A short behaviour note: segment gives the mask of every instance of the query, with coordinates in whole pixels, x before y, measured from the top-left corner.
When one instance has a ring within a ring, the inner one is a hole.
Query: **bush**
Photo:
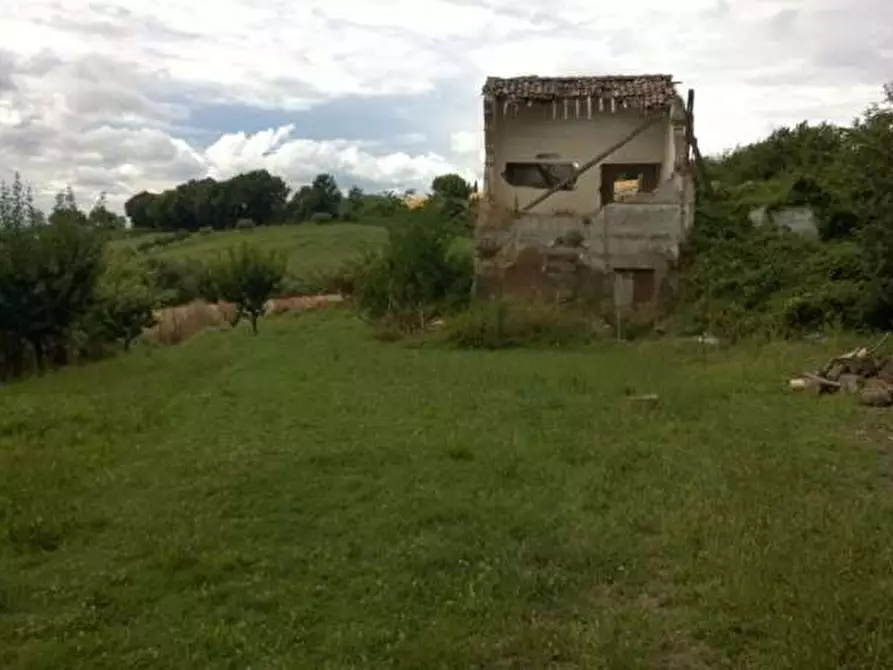
[[[596,338],[598,319],[575,308],[536,302],[521,304],[498,298],[473,304],[468,310],[456,315],[448,321],[443,336],[446,341],[459,348],[484,349],[497,349],[530,346],[559,347],[585,344]]]
[[[746,220],[745,208],[727,193],[718,193],[714,199],[700,206],[695,227],[686,246],[682,268],[682,306],[675,318],[689,332],[706,332],[732,339],[756,335],[792,336],[827,327],[860,328],[865,322],[868,290],[859,245],[844,241],[820,241],[772,226],[755,227]]]
[[[257,321],[264,311],[266,302],[280,290],[286,270],[286,257],[276,251],[265,252],[257,247],[242,243],[241,247],[229,249],[225,256],[210,268],[210,276],[212,288],[219,298],[234,304],[236,308],[231,324],[236,326],[243,315],[248,315],[253,332],[257,333]]]
[[[322,293],[332,293],[347,296],[356,296],[366,274],[378,258],[374,255],[361,256],[344,261],[334,269],[313,272],[300,285],[305,292]]]
[[[104,241],[101,234],[89,227],[82,226],[61,218],[57,223],[0,231],[0,336],[3,346],[3,375],[18,376],[24,373],[29,349],[37,368],[42,370],[47,356],[57,364],[67,363],[67,342],[75,325],[84,317],[94,302],[96,284],[102,270]]]
[[[146,262],[147,273],[150,285],[156,294],[158,304],[165,306],[184,304],[202,298],[215,299],[213,288],[210,284],[210,280],[207,267],[199,261],[192,259],[169,259],[149,258]]]
[[[361,311],[369,318],[393,322],[406,331],[420,330],[434,316],[466,306],[470,297],[473,273],[473,261],[469,255],[455,252],[452,248],[452,242],[456,235],[455,227],[436,217],[418,215],[409,219],[403,224],[389,226],[387,243],[380,253],[368,253],[357,262],[353,279],[356,285],[356,298]]]
[[[97,290],[97,297],[92,317],[102,337],[108,341],[121,343],[125,351],[129,350],[132,342],[147,328],[151,327],[156,322],[153,315],[156,299],[154,291],[141,267],[134,264],[112,263],[100,280]]]

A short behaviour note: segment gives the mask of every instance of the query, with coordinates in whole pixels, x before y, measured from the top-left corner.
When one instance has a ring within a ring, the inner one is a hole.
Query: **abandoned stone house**
[[[485,163],[483,190],[476,227],[476,294],[607,300],[621,307],[657,303],[674,292],[674,265],[681,243],[693,220],[694,190],[690,168],[691,110],[678,95],[671,75],[645,75],[641,76],[488,78],[483,88]]]

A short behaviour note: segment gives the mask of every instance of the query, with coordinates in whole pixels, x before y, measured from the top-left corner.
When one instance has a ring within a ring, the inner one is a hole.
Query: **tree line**
[[[310,184],[304,185],[292,192],[283,179],[264,170],[255,170],[221,181],[210,178],[189,181],[159,193],[140,192],[125,202],[125,211],[135,228],[171,231],[178,230],[226,229],[308,221],[359,220],[365,217],[387,217],[406,209],[405,199],[392,192],[369,194],[353,186],[345,197],[332,174],[318,174]],[[432,183],[432,202],[452,216],[459,216],[467,212],[469,196],[476,187],[454,173],[438,176]]]

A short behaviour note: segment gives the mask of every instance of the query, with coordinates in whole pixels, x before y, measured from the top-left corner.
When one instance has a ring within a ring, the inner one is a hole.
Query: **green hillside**
[[[382,226],[344,223],[328,223],[323,225],[311,224],[272,226],[240,231],[236,230],[204,233],[193,233],[181,240],[176,233],[138,235],[114,242],[113,247],[139,249],[140,245],[167,239],[176,240],[171,243],[152,247],[142,252],[146,257],[173,259],[189,258],[204,261],[212,260],[232,246],[247,242],[267,250],[280,250],[287,254],[289,274],[299,277],[305,277],[315,272],[337,268],[342,262],[354,257],[365,249],[376,249],[386,240],[386,231]]]

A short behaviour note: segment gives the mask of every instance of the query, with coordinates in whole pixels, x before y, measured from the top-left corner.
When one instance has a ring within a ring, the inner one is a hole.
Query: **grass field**
[[[365,250],[379,248],[386,238],[386,231],[382,226],[344,223],[316,224],[305,224],[262,227],[250,230],[216,232],[205,234],[195,233],[187,239],[147,251],[145,256],[160,258],[192,258],[203,261],[214,260],[228,248],[246,241],[266,250],[280,250],[288,256],[288,271],[293,276],[306,278],[316,272],[334,268]],[[142,241],[157,237],[150,234],[116,241],[113,245],[119,248],[134,247]]]
[[[379,343],[347,311],[269,318],[256,338],[245,331],[206,333],[176,348],[136,350],[128,356],[0,388],[0,668],[828,668],[893,666],[893,493],[889,415],[862,410],[846,397],[821,399],[786,393],[784,379],[840,345],[789,344],[706,351],[681,343],[604,344],[575,351],[464,352]],[[629,391],[660,394],[658,404],[632,402]]]

